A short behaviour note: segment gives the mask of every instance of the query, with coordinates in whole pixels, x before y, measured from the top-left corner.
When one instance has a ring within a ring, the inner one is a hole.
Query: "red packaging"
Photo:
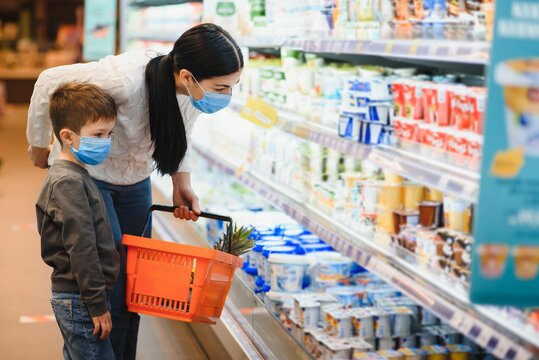
[[[472,88],[470,94],[470,100],[471,122],[471,130],[478,134],[483,134],[484,124],[484,118],[485,114],[486,102],[487,93],[485,88]]]
[[[418,142],[419,140],[419,130],[418,123],[414,121],[412,121],[405,119],[401,119],[401,128],[400,132],[401,134],[400,138],[407,141],[414,142]]]
[[[399,138],[399,139],[402,138],[402,123],[400,119],[398,118],[394,118],[393,123],[393,133],[394,137]]]
[[[418,82],[413,82],[413,81],[403,85],[404,103],[404,117],[416,120],[423,120],[422,95],[422,84]]]
[[[482,155],[482,136],[475,134],[469,134],[468,137],[468,156],[471,158],[476,159],[480,159]]]
[[[447,133],[441,128],[437,126],[433,125],[427,125],[425,126],[420,126],[420,142],[424,145],[443,151],[446,150],[447,144]]]
[[[395,116],[403,116],[405,115],[404,110],[404,101],[403,84],[399,82],[395,82],[391,84],[391,90],[394,102],[394,112]]]
[[[422,88],[422,97],[424,120],[425,122],[430,124],[432,123],[436,123],[437,113],[438,110],[437,95],[438,90],[434,84],[430,84]]]
[[[438,125],[446,127],[451,125],[451,109],[453,101],[454,95],[454,86],[440,85],[437,90],[437,114],[436,119]]]
[[[450,122],[460,130],[471,130],[472,126],[471,106],[471,102],[468,89],[463,89],[455,92],[452,113],[451,119],[453,120]]]
[[[468,145],[468,141],[465,133],[457,131],[455,131],[448,134],[447,139],[447,151],[452,154],[459,155],[459,157],[465,157],[469,155]]]

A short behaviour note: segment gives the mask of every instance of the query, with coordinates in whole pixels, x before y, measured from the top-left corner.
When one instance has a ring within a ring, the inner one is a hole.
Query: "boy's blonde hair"
[[[59,86],[51,96],[49,104],[49,113],[51,120],[54,133],[57,139],[62,143],[60,136],[60,131],[65,128],[79,134],[82,127],[90,123],[94,123],[101,120],[108,120],[112,121],[116,120],[117,114],[117,107],[115,102],[111,95],[97,86],[89,83],[78,83],[70,82]]]

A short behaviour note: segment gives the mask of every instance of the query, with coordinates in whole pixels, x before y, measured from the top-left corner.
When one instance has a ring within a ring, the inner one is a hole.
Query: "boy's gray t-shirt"
[[[120,267],[120,258],[116,249],[111,227],[104,201],[99,190],[86,169],[75,163],[64,160],[57,160],[50,168],[36,205],[37,221],[38,230],[41,236],[41,252],[43,260],[54,269],[51,276],[53,292],[68,292],[79,293],[86,304],[92,317],[103,315],[108,311],[106,291],[111,289],[117,278]]]

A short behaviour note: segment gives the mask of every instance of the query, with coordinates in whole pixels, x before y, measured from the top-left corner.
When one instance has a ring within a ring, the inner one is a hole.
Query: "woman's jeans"
[[[116,247],[120,255],[121,266],[118,279],[113,288],[111,299],[111,311],[113,326],[110,337],[116,360],[135,360],[140,316],[136,313],[128,312],[126,304],[126,249],[121,243],[123,234],[127,234],[141,236],[145,225],[147,214],[152,202],[150,177],[140,182],[132,185],[114,185],[93,179],[100,190],[107,208],[111,224]]]
[[[87,306],[81,299],[80,295],[76,293],[70,293],[52,292],[51,304],[54,314],[64,340],[63,354],[65,360],[115,360],[114,354],[111,344],[110,337],[102,341],[99,337],[93,334],[94,329],[94,325]],[[106,297],[110,300],[109,296]]]

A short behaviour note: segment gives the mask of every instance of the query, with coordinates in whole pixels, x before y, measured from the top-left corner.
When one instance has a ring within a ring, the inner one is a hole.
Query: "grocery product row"
[[[388,171],[382,171],[368,162],[359,162],[277,130],[261,129],[231,114],[212,118],[208,121],[201,120],[202,130],[196,132],[197,150],[209,163],[244,183],[329,243],[335,249],[402,290],[415,301],[430,309],[438,316],[466,335],[480,330],[476,340],[484,347],[493,338],[501,347],[494,347],[494,354],[503,358],[508,344],[526,352],[519,344],[537,344],[536,332],[524,313],[470,305],[468,298],[467,285],[472,238],[468,235],[473,214],[471,204],[456,198],[444,196],[436,191],[405,180]],[[494,271],[495,257],[487,255],[483,264],[484,271]],[[227,160],[217,155],[227,152]],[[211,148],[200,144],[212,144]]]
[[[477,193],[478,168],[480,163],[486,94],[482,78],[474,76],[432,75],[420,74],[416,68],[392,69],[375,66],[356,66],[346,63],[332,63],[314,55],[283,48],[281,58],[273,58],[266,56],[252,56],[248,64],[240,87],[235,92],[234,109],[250,120],[265,127],[277,126],[287,131],[361,159],[370,158],[373,162],[384,163],[397,172],[474,201]],[[352,146],[335,138],[337,134],[343,139],[353,142]],[[375,149],[357,144],[378,145]]]
[[[220,23],[236,35],[263,35],[270,32],[276,36],[346,39],[408,38],[421,39],[481,40],[491,39],[494,9],[494,1],[488,0],[481,1],[473,0],[468,1],[456,0],[387,0],[305,1],[298,0],[292,1],[274,0],[234,1],[210,0],[205,2],[204,20]]]

